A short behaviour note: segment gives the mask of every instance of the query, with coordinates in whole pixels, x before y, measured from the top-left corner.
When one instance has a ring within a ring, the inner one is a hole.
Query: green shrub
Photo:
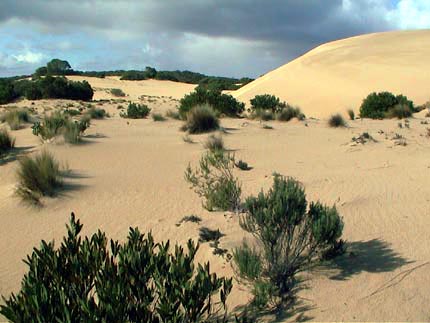
[[[6,129],[0,129],[0,157],[2,157],[7,154],[9,150],[13,149],[15,144],[15,139],[10,136]]]
[[[265,95],[257,95],[252,99],[250,101],[251,105],[251,109],[252,111],[263,110],[270,110],[274,113],[280,112],[282,109],[286,107],[286,104],[281,102],[279,98],[273,95],[267,94],[263,94]]]
[[[81,140],[82,135],[90,125],[90,117],[88,116],[84,116],[78,121],[68,120],[65,124],[63,132],[63,136],[66,142],[72,144],[76,144],[82,141]]]
[[[278,121],[285,121],[287,122],[294,118],[296,118],[300,120],[304,120],[305,116],[298,107],[293,107],[287,104],[286,106],[277,112],[276,117]]]
[[[204,148],[205,148],[212,152],[220,151],[224,151],[225,147],[224,146],[224,142],[222,137],[220,136],[210,135],[204,144]]]
[[[290,299],[297,284],[297,275],[318,263],[324,254],[338,245],[339,239],[343,230],[343,223],[335,207],[328,207],[318,203],[311,203],[308,208],[304,190],[297,181],[276,175],[271,189],[266,193],[262,192],[256,197],[252,196],[247,198],[244,206],[245,212],[240,219],[240,226],[255,237],[258,244],[256,249],[250,249],[247,245],[237,248],[234,253],[235,269],[241,279],[253,285],[254,301],[259,305],[276,304]]]
[[[241,187],[237,179],[233,176],[234,160],[230,155],[218,150],[206,153],[200,160],[199,168],[193,170],[190,165],[186,168],[185,177],[186,181],[190,183],[195,192],[204,199],[203,203],[203,207],[210,211],[218,210],[223,211],[234,211],[239,209],[240,205]]]
[[[166,119],[162,114],[158,113],[153,113],[152,116],[153,121],[157,122],[166,121]]]
[[[19,97],[14,88],[14,84],[11,80],[1,79],[0,80],[0,104],[6,104],[12,102]]]
[[[249,166],[248,163],[245,162],[241,160],[239,160],[239,161],[235,163],[235,166],[240,169],[246,171],[250,170],[253,168]]]
[[[58,110],[50,115],[45,115],[42,123],[36,121],[32,127],[34,135],[39,136],[44,140],[48,140],[58,136],[61,132],[67,121],[67,117]]]
[[[123,91],[122,89],[114,88],[110,90],[110,93],[115,96],[118,97],[125,97],[126,95]]]
[[[207,90],[201,87],[197,87],[194,92],[186,95],[180,101],[179,112],[184,119],[190,110],[199,105],[210,105],[216,113],[234,117],[237,116],[243,112],[245,107],[243,103],[236,100],[233,96],[222,93],[218,91],[213,91]]]
[[[37,204],[42,196],[54,196],[56,192],[62,185],[62,179],[63,173],[60,168],[59,162],[55,159],[53,155],[46,151],[43,151],[33,157],[25,156],[19,160],[19,167],[17,172],[19,184],[18,184],[17,193],[24,201]]]
[[[29,111],[27,108],[13,108],[6,112],[1,115],[0,116],[0,121],[2,122],[6,122],[10,126],[11,130],[17,130],[21,128],[23,122],[24,123],[30,122],[31,118]]]
[[[147,105],[142,104],[132,103],[130,102],[128,106],[127,111],[126,113],[120,113],[120,116],[124,118],[137,119],[146,118],[149,114],[151,110]]]
[[[348,109],[347,112],[350,119],[350,120],[354,120],[355,119],[355,115],[354,110],[350,109]]]
[[[176,245],[171,249],[169,241],[162,243],[155,242],[151,234],[143,234],[136,228],[131,228],[126,241],[122,243],[108,239],[105,233],[100,231],[87,238],[81,237],[82,225],[72,212],[67,232],[59,247],[55,248],[54,243],[42,241],[40,248],[27,257],[28,272],[24,276],[20,291],[6,299],[4,305],[0,305],[0,314],[12,322],[144,322],[152,323],[169,322],[212,322],[221,317],[226,322],[226,301],[232,287],[232,280],[220,277],[210,271],[209,263],[195,265],[195,256],[199,246],[189,240],[186,248]]]
[[[408,98],[402,95],[398,95],[396,96],[389,92],[381,92],[379,93],[371,93],[364,99],[362,104],[360,108],[360,117],[364,118],[381,119],[388,117],[391,117],[392,110],[398,105],[405,106],[401,109],[405,111],[407,106],[411,112],[411,113],[415,112],[414,106],[412,101],[408,100]]]
[[[76,116],[80,115],[81,113],[81,111],[77,109],[68,109],[70,108],[64,110],[65,115],[66,114],[73,117]]]
[[[90,107],[92,108],[88,109],[87,114],[93,119],[102,119],[106,117],[107,115],[106,111],[103,109],[98,108],[94,107]]]
[[[207,105],[201,105],[197,106],[190,110],[186,116],[186,120],[183,129],[187,131],[192,134],[203,133],[213,131],[219,129],[219,121],[215,114],[215,113],[211,107]]]
[[[219,229],[215,230],[210,229],[206,227],[201,227],[199,230],[199,242],[209,242],[219,240],[223,235],[220,231]]]
[[[343,117],[339,114],[335,114],[329,117],[328,123],[330,127],[346,127],[347,125],[347,124]]]

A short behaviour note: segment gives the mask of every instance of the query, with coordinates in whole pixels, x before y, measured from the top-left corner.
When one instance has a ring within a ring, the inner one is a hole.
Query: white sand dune
[[[268,73],[233,93],[235,97],[247,103],[256,95],[268,93],[275,95],[292,104],[300,106],[306,115],[311,117],[324,118],[335,112],[344,112],[350,108],[358,110],[363,98],[373,91],[388,91],[398,94],[402,93],[408,96],[417,104],[422,104],[430,98],[430,92],[428,86],[430,82],[430,30],[420,30],[418,31],[401,31],[371,34],[340,40],[321,45],[295,60]]]

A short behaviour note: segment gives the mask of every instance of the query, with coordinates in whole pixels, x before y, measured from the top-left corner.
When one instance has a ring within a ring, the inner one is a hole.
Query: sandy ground
[[[234,150],[237,157],[255,167],[249,172],[236,172],[243,185],[244,195],[255,194],[271,185],[273,171],[297,178],[305,185],[309,200],[319,200],[329,204],[336,204],[345,222],[344,238],[348,241],[349,252],[331,268],[322,268],[310,275],[293,315],[280,321],[292,321],[298,317],[314,321],[425,321],[430,319],[428,309],[430,279],[428,275],[430,252],[428,243],[430,216],[430,139],[426,135],[428,126],[422,113],[410,120],[410,128],[399,128],[397,120],[374,121],[368,120],[350,121],[347,129],[330,129],[323,120],[292,121],[288,123],[270,122],[274,130],[263,129],[259,122],[242,119],[223,119],[221,125],[229,129],[224,138],[227,147]],[[175,226],[184,215],[197,214],[204,220],[200,225],[221,230],[226,236],[221,239],[221,247],[231,249],[241,243],[244,236],[236,216],[219,212],[206,212],[201,205],[201,201],[184,180],[184,171],[189,162],[195,165],[204,150],[202,145],[207,135],[192,136],[194,144],[183,142],[180,121],[125,120],[118,117],[117,103],[99,103],[111,113],[111,118],[93,122],[82,144],[74,146],[62,144],[41,144],[28,127],[14,132],[21,154],[33,153],[46,147],[76,175],[67,180],[68,188],[59,198],[45,200],[45,206],[39,210],[22,205],[15,195],[17,160],[10,160],[0,165],[0,251],[0,294],[6,295],[19,289],[21,278],[26,270],[22,260],[42,239],[59,241],[64,233],[70,212],[74,211],[84,224],[84,233],[89,234],[100,228],[113,238],[123,240],[130,227],[138,226],[143,232],[151,230],[157,239],[170,239],[184,244],[188,238],[198,239],[198,224],[191,223]],[[198,255],[199,261],[210,260],[212,269],[220,274],[232,276],[230,262],[214,254],[208,244],[203,244]],[[230,309],[246,303],[250,296],[245,287],[236,284],[230,299]],[[351,139],[367,131],[377,142],[355,145]],[[38,101],[35,107],[66,106],[68,101]],[[407,146],[397,145],[393,139],[396,133],[404,136]],[[174,104],[163,104],[160,99],[159,112]]]
[[[345,113],[347,109],[352,108],[357,112],[362,101],[369,93],[376,91],[390,91],[397,94],[402,93],[413,99],[416,104],[422,104],[430,99],[428,88],[430,80],[430,59],[430,45],[430,30],[419,30],[382,33],[365,35],[328,43],[318,47],[295,60],[268,73],[235,92],[234,96],[247,103],[257,94],[273,94],[294,105],[299,105],[307,116],[321,118],[337,112]]]

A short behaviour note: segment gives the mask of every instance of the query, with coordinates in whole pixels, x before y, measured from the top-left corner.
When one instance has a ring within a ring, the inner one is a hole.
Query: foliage
[[[106,117],[107,115],[106,111],[103,109],[98,108],[94,107],[92,107],[88,109],[87,113],[91,118],[92,119],[102,119]]]
[[[364,99],[360,108],[360,117],[364,118],[381,119],[388,117],[398,117],[399,114],[394,113],[394,116],[392,110],[397,106],[401,106],[402,113],[408,109],[411,113],[416,112],[412,101],[408,100],[407,96],[399,95],[395,96],[395,95],[389,92],[381,92],[379,93],[371,93]]]
[[[190,165],[186,168],[185,175],[186,181],[190,183],[195,192],[204,199],[203,203],[203,207],[210,211],[218,210],[223,211],[235,211],[240,208],[241,187],[237,179],[233,176],[234,158],[229,154],[218,150],[213,152],[208,152],[200,158],[199,168],[193,170]]]
[[[396,118],[401,119],[411,117],[413,113],[413,110],[411,110],[410,106],[405,104],[397,104],[393,107],[386,113],[386,117],[392,118]]]
[[[235,166],[240,169],[246,171],[250,170],[253,168],[249,166],[248,163],[241,160],[239,160],[239,161],[235,163]]]
[[[304,190],[296,180],[276,175],[271,189],[266,193],[262,192],[256,197],[252,196],[247,198],[244,206],[245,212],[240,219],[240,226],[256,238],[258,248],[252,249],[245,245],[236,249],[234,253],[235,268],[240,277],[253,285],[254,302],[261,306],[270,303],[276,304],[280,301],[286,301],[292,296],[297,283],[297,275],[319,262],[323,254],[337,245],[343,229],[343,223],[335,207],[328,207],[318,203],[311,203],[308,208]]]
[[[181,118],[180,113],[177,111],[172,110],[168,110],[167,112],[166,110],[166,117],[177,120],[180,120]]]
[[[111,94],[117,97],[125,97],[126,95],[123,91],[122,89],[116,88],[112,88],[110,91]]]
[[[54,196],[58,188],[62,187],[62,177],[63,175],[58,161],[47,151],[45,150],[33,157],[25,156],[19,160],[19,167],[17,173],[19,182],[18,184],[17,193],[24,201],[37,204],[42,196]]]
[[[120,113],[120,116],[124,118],[137,119],[146,118],[149,114],[151,110],[147,105],[142,104],[132,103],[130,102],[128,106],[127,111],[126,113]]]
[[[153,113],[152,116],[153,121],[159,122],[162,121],[166,121],[166,119],[162,114],[158,113]]]
[[[0,129],[0,157],[3,157],[7,152],[13,148],[14,148],[15,143],[15,139],[11,137],[11,136],[7,131],[6,129]]]
[[[294,107],[287,104],[277,112],[276,117],[278,121],[287,121],[287,122],[294,118],[296,118],[299,120],[303,120],[306,118],[299,107]]]
[[[0,120],[1,122],[5,122],[10,126],[11,130],[17,130],[21,128],[22,123],[26,122],[30,122],[31,117],[30,116],[29,110],[26,108],[12,108],[0,115]]]
[[[355,119],[355,115],[354,110],[350,109],[348,109],[347,112],[350,119],[350,120],[354,120]]]
[[[243,103],[238,101],[232,96],[227,94],[223,94],[219,91],[211,91],[199,86],[191,93],[184,96],[180,101],[179,112],[183,118],[194,107],[198,105],[210,105],[217,113],[222,114],[229,116],[237,116],[243,112],[245,107]]]
[[[12,102],[19,97],[16,92],[14,88],[13,82],[12,80],[4,79],[0,79],[0,104],[6,104]]]
[[[68,75],[72,70],[71,66],[68,61],[57,59],[52,59],[51,61],[47,63],[46,67],[46,71],[48,75]]]
[[[338,114],[334,114],[329,117],[328,123],[330,127],[345,127],[348,125],[342,116],[343,115]]]
[[[205,148],[212,152],[221,151],[225,150],[223,138],[220,136],[210,135],[204,144],[204,148]]]
[[[206,227],[201,227],[199,230],[199,242],[207,242],[219,240],[223,235],[220,231],[219,229],[215,230],[210,229]]]
[[[72,212],[67,232],[59,248],[55,248],[54,243],[42,241],[40,248],[27,257],[28,272],[24,275],[20,292],[16,295],[12,294],[0,308],[0,313],[13,322],[155,322],[210,322],[226,308],[226,300],[232,288],[232,279],[219,278],[215,273],[211,273],[209,263],[195,265],[194,261],[198,246],[189,239],[186,249],[176,244],[172,250],[169,242],[157,244],[151,234],[144,235],[136,228],[130,228],[129,235],[124,243],[108,239],[104,232],[99,231],[88,238],[81,238],[82,225]]]
[[[219,121],[214,112],[211,106],[207,105],[200,105],[196,106],[189,111],[186,116],[186,120],[183,129],[188,131],[189,133],[194,134],[208,132],[216,130],[219,128]]]
[[[281,103],[279,98],[273,95],[268,94],[264,94],[262,95],[257,95],[252,99],[250,101],[251,105],[251,109],[252,111],[263,110],[270,110],[274,113],[279,112],[287,105],[285,103]]]

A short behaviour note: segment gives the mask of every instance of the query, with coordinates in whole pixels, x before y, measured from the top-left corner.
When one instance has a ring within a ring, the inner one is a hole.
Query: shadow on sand
[[[33,148],[35,148],[35,146],[26,146],[24,147],[17,147],[10,150],[4,157],[0,159],[0,166],[15,161],[21,157],[27,154],[32,152]]]

